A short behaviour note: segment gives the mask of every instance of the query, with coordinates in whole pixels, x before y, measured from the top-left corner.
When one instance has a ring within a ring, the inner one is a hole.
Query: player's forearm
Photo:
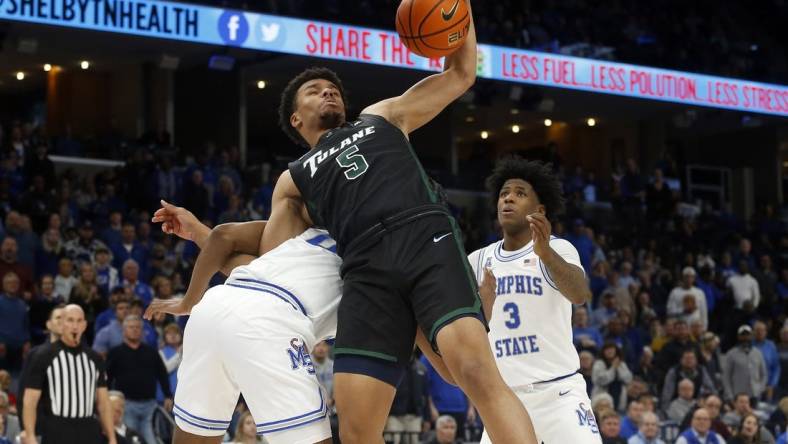
[[[214,229],[211,233],[205,243],[204,247],[200,253],[195,264],[189,286],[183,301],[186,306],[190,308],[195,306],[201,299],[204,293],[207,289],[211,279],[221,268],[233,253],[234,243],[226,231]]]
[[[461,47],[453,53],[445,58],[444,65],[444,72],[454,72],[462,78],[467,80],[471,85],[475,81],[477,70],[477,45],[474,21],[473,19],[470,0],[466,0],[467,2],[470,21],[467,37]]]
[[[193,235],[193,240],[197,245],[201,249],[203,249],[206,241],[212,230],[207,226],[203,224],[199,224],[195,229]]]
[[[582,304],[592,299],[592,294],[586,281],[583,271],[578,267],[565,261],[565,260],[552,249],[550,253],[546,258],[540,258],[542,262],[546,267],[553,281],[564,296],[574,304]]]

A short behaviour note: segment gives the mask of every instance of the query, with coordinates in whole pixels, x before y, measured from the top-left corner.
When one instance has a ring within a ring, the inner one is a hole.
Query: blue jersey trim
[[[327,234],[321,234],[305,241],[313,245],[319,246],[321,243],[330,238]]]
[[[317,246],[333,253],[336,254],[337,246],[336,248],[336,243],[328,234],[322,234],[315,237],[306,240],[306,242],[312,245]],[[330,245],[326,246],[322,245],[325,241],[330,241]]]
[[[207,430],[220,430],[218,431],[226,430],[229,425],[222,427],[207,427],[193,422],[177,413],[178,412],[173,412],[173,414],[176,418],[181,420],[195,427]]]
[[[270,283],[251,279],[241,278],[234,278],[229,285],[238,286],[235,282],[243,282],[258,285],[281,292],[285,295],[278,295],[281,296],[285,296],[289,297],[292,301],[291,302],[296,304],[302,313],[306,315],[307,313],[306,309],[297,297],[289,291],[277,285]],[[264,291],[264,288],[250,288],[251,289],[260,291]],[[249,287],[241,287],[243,288],[247,288]]]
[[[299,311],[298,307],[286,298],[273,291],[266,289],[254,287],[243,285],[229,283],[225,285],[233,287],[251,290],[266,293],[274,296],[289,304],[294,310]]]
[[[502,262],[510,262],[524,257],[532,252],[533,252],[533,246],[529,247],[525,250],[519,253],[513,255],[507,256],[504,255],[502,247],[503,247],[503,241],[500,241],[498,245],[494,250],[494,255],[496,259]]]
[[[259,435],[281,431],[297,427],[325,418],[327,414],[327,411],[321,388],[318,388],[320,399],[320,407],[313,411],[304,414],[289,418],[265,423],[257,424],[257,432]]]
[[[550,274],[546,267],[540,259],[539,262],[539,266],[545,278],[545,280],[551,287],[557,291],[559,291]]]
[[[195,420],[197,420],[210,423],[222,424],[229,425],[231,421],[214,420],[202,418],[198,416],[192,414],[176,404],[173,404],[175,408],[176,408],[182,412],[186,415]]]

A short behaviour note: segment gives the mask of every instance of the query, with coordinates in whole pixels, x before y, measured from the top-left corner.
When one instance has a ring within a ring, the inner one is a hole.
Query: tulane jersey
[[[518,251],[505,251],[502,240],[471,253],[468,258],[478,281],[482,282],[484,268],[490,268],[497,279],[497,295],[489,324],[489,341],[500,371],[508,386],[515,387],[552,380],[575,373],[579,368],[578,354],[573,344],[571,319],[572,303],[559,292],[546,267],[533,251],[533,241]],[[552,236],[549,245],[567,262],[582,268],[577,250],[568,241]]]
[[[310,228],[300,235],[285,242],[247,265],[237,267],[232,271],[225,284],[245,288],[249,287],[270,293],[286,301],[312,321],[314,336],[317,341],[334,338],[336,334],[337,310],[342,292],[342,282],[339,275],[341,260],[336,253],[336,244],[326,231]],[[315,344],[308,344],[310,348]]]
[[[289,171],[305,202],[310,216],[315,225],[327,228],[337,242],[339,255],[342,256],[349,243],[377,224],[394,221],[398,218],[411,215],[410,211],[438,202],[434,188],[425,174],[407,139],[401,130],[380,116],[363,114],[355,121],[347,123],[324,134],[314,148],[289,166]]]

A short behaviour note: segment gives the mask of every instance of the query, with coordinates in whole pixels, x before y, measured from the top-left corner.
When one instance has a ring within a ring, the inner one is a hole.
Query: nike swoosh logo
[[[448,236],[452,235],[454,233],[448,232],[450,233],[447,233],[438,237],[434,237],[433,240],[434,243],[436,243],[440,241]]]
[[[559,392],[559,396],[563,396],[569,393],[570,391],[571,393],[571,389],[568,390],[564,392]]]
[[[453,17],[457,11],[460,0],[456,0],[455,4],[454,5],[447,14],[442,7],[441,10],[442,18],[446,21],[450,21]]]

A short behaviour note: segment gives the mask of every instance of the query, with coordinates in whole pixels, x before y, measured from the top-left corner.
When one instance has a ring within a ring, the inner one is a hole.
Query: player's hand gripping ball
[[[415,54],[429,58],[440,58],[451,54],[462,45],[469,31],[471,16],[465,0],[403,0],[398,8],[396,20],[396,29],[403,43]]]

